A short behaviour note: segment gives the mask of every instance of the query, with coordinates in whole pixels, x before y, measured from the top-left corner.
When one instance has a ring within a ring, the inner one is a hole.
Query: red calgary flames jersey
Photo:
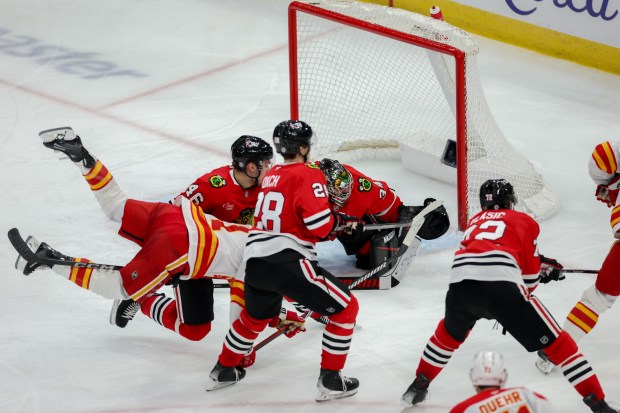
[[[223,166],[205,174],[199,178],[193,183],[182,193],[175,198],[174,204],[180,206],[181,204],[180,199],[184,197],[201,207],[204,212],[224,221],[250,225],[253,223],[253,217],[254,209],[260,188],[257,186],[247,189],[243,189],[234,179],[232,166]]]
[[[331,212],[327,193],[325,177],[315,163],[292,163],[275,165],[265,177],[262,184],[262,191],[257,200],[255,225],[257,231],[291,235],[299,241],[312,244],[325,239],[331,231],[334,224],[334,218]]]
[[[386,182],[373,180],[349,165],[342,165],[348,171],[349,171],[352,177],[352,188],[350,197],[343,207],[332,206],[334,211],[361,218],[365,215],[372,215],[386,222],[398,222],[398,207],[403,204],[399,197],[389,187]]]

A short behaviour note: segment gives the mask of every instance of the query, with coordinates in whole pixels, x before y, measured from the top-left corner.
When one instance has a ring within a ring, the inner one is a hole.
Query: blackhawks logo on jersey
[[[314,169],[318,169],[320,168],[318,164],[314,162],[311,162],[306,164],[309,168]]]
[[[212,187],[217,188],[218,188],[222,187],[226,185],[226,180],[219,175],[214,175],[209,178],[209,181]]]
[[[359,184],[358,189],[359,191],[368,192],[372,189],[372,183],[368,180],[365,178],[361,177],[357,179]]]
[[[242,210],[237,219],[236,218],[236,223],[246,225],[253,225],[254,221],[254,208],[247,208],[243,210]]]

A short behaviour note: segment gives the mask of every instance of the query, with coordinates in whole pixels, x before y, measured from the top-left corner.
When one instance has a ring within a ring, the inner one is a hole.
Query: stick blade
[[[33,261],[37,262],[38,258],[34,252],[29,248],[26,242],[22,237],[17,228],[13,228],[8,231],[8,237],[10,242],[17,252],[22,257],[29,262]]]

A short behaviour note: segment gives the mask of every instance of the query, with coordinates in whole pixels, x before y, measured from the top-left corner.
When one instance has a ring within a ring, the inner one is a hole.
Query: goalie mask
[[[488,351],[489,352],[480,352],[475,355],[472,367],[470,371],[470,378],[473,386],[478,387],[483,387],[487,386],[503,388],[507,379],[507,372],[504,366],[504,362],[503,357],[500,353]]]
[[[512,209],[517,203],[517,198],[514,192],[513,186],[509,182],[504,179],[491,179],[483,183],[480,189],[480,202],[482,210]]]
[[[231,147],[231,152],[234,168],[245,172],[248,163],[252,162],[256,164],[260,174],[263,160],[271,160],[273,157],[273,150],[270,144],[262,139],[257,137],[247,135],[243,135],[234,142]]]
[[[303,121],[295,120],[288,120],[283,122],[282,122],[275,127],[273,134],[273,141],[277,152],[283,155],[293,155],[299,153],[301,146],[307,146],[309,147],[315,143],[315,136],[310,126]]]
[[[325,158],[320,163],[320,167],[326,178],[327,184],[327,189],[330,201],[340,207],[344,206],[351,194],[352,184],[352,176],[338,161]]]

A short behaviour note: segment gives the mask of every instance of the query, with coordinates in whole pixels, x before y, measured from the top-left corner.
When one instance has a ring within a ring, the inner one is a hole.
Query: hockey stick
[[[377,230],[391,229],[398,228],[402,228],[411,226],[412,221],[407,222],[391,223],[371,224],[367,224],[363,223],[357,224],[361,226],[362,231]],[[336,228],[336,231],[350,231],[354,228],[350,226],[340,226]]]
[[[575,273],[594,274],[598,274],[599,271],[597,270],[577,269],[562,269],[560,270],[564,273]]]
[[[81,262],[73,260],[61,260],[37,256],[30,248],[22,237],[17,228],[13,228],[8,231],[8,237],[10,242],[20,256],[28,262],[35,262],[50,267],[55,265],[68,266],[82,268],[106,270],[120,270],[124,266],[104,264],[91,262]],[[214,283],[214,288],[230,288],[229,283]]]
[[[417,234],[424,223],[425,217],[428,213],[442,205],[444,201],[435,200],[429,204],[413,218],[413,220],[409,223],[411,227],[405,237],[401,246],[395,255],[389,258],[377,267],[369,271],[347,287],[351,290],[368,279],[376,275],[382,276],[394,273],[401,263],[401,259],[414,240]],[[272,341],[289,330],[294,325],[290,325],[279,329],[253,347],[255,351],[259,350]],[[308,312],[304,313],[301,317],[305,319],[313,313],[310,309]],[[395,267],[389,268],[390,263],[397,261]],[[392,282],[393,286],[399,283],[400,279],[394,281],[393,277]]]

